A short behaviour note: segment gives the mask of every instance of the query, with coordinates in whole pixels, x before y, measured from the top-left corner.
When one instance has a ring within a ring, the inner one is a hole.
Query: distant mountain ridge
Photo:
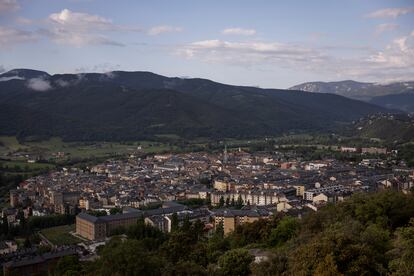
[[[369,114],[388,111],[381,107],[335,95],[310,93],[306,92],[228,85],[205,79],[187,79],[166,77],[149,72],[135,72],[115,71],[107,73],[62,74],[50,75],[46,72],[23,69],[16,69],[0,75],[0,135],[17,135],[21,137],[37,136],[41,137],[60,136],[67,140],[133,140],[146,138],[161,134],[176,134],[183,137],[249,137],[271,135],[279,135],[290,132],[329,131],[343,124]]]
[[[391,109],[399,109],[403,111],[410,112],[414,112],[414,92],[404,92],[406,93],[393,94],[389,95],[379,96],[372,98],[370,102],[377,105],[385,107]]]
[[[331,82],[311,82],[305,83],[291,87],[290,90],[298,90],[317,93],[329,93],[344,96],[350,98],[369,102],[383,106],[406,111],[414,112],[414,110],[411,105],[407,106],[401,104],[400,95],[414,95],[414,81],[400,82],[396,82],[385,84],[372,83],[358,82],[350,80],[345,81]],[[376,98],[378,97],[386,97],[382,100]]]

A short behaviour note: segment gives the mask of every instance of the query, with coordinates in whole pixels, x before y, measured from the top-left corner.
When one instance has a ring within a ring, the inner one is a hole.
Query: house
[[[318,202],[328,202],[328,193],[321,193],[315,196],[314,195],[312,201],[313,203]]]
[[[15,241],[0,241],[0,255],[11,253],[17,251],[17,245]]]
[[[39,255],[38,254],[25,256],[19,256],[16,258],[7,262],[3,263],[3,275],[51,275],[58,261],[63,257],[68,256],[72,256],[77,255],[76,248],[63,248],[53,251],[49,252]]]
[[[368,148],[362,148],[361,151],[362,154],[385,154],[387,153],[387,149],[385,148],[370,147]]]
[[[355,153],[359,150],[355,147],[346,147],[342,146],[341,148],[341,152],[344,152]]]
[[[103,240],[115,230],[121,227],[127,227],[136,223],[141,218],[150,218],[145,221],[160,229],[164,229],[164,221],[155,217],[164,217],[171,214],[181,212],[189,208],[185,206],[174,202],[166,202],[161,208],[143,211],[128,207],[122,214],[118,214],[98,217],[93,216],[86,213],[81,213],[76,216],[76,233],[85,238],[91,240]]]
[[[291,209],[293,207],[286,201],[282,201],[284,202],[279,202],[276,206],[277,213],[278,212],[280,212]]]
[[[260,219],[269,219],[272,214],[273,213],[265,209],[261,209],[257,208],[251,209],[237,210],[225,208],[226,209],[220,209],[213,212],[214,222],[216,228],[219,224],[223,224],[224,234],[227,235],[234,231],[237,226],[256,221]]]

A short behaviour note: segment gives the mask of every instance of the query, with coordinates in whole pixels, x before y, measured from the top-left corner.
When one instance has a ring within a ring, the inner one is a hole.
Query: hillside
[[[357,82],[350,80],[345,81],[331,82],[311,82],[305,83],[291,87],[290,90],[298,90],[319,93],[329,93],[343,96],[358,100],[369,101],[376,97],[388,95],[395,95],[403,93],[414,93],[414,82],[397,82],[385,84]],[[393,108],[404,110],[404,105],[400,105],[397,101],[393,106]]]
[[[363,118],[359,120],[352,126],[354,134],[355,135],[366,138],[375,138],[383,140],[389,142],[397,142],[401,143],[411,141],[414,139],[414,119],[409,115],[400,114],[396,115],[382,114],[384,115],[378,115],[370,116]]]
[[[371,103],[388,108],[393,109],[399,109],[408,112],[414,112],[414,92],[409,92],[411,93],[402,93],[393,95],[389,95],[373,97],[370,101],[370,103]]]
[[[170,78],[147,72],[127,72],[117,71],[104,74],[93,73],[83,74],[60,74],[51,76],[45,72],[23,69],[16,69],[0,75],[0,130],[2,135],[17,135],[21,137],[35,136],[40,137],[60,136],[66,140],[131,140],[151,137],[160,134],[176,134],[182,137],[248,137],[270,135],[278,135],[288,132],[323,131],[331,130],[341,124],[369,114],[386,111],[380,107],[334,95],[272,89],[264,89],[226,85],[203,79],[190,79]]]

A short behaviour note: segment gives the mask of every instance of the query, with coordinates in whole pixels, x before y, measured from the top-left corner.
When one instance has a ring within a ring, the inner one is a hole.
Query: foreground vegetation
[[[71,225],[65,225],[48,228],[41,230],[40,233],[49,241],[54,245],[58,246],[63,245],[70,245],[78,243],[82,241],[69,233],[75,231],[75,225],[73,224]]]
[[[268,221],[260,220],[251,224],[240,226],[230,235],[225,237],[220,226],[210,238],[203,236],[203,225],[199,222],[190,223],[187,219],[181,227],[175,226],[170,234],[166,235],[141,221],[126,231],[128,239],[124,240],[115,237],[105,246],[99,250],[100,258],[93,262],[80,263],[74,258],[65,258],[60,261],[58,267],[58,274],[117,275],[294,275],[414,275],[414,196],[395,192],[382,192],[377,194],[357,194],[343,203],[333,206],[328,206],[316,213],[309,213],[301,219],[285,216],[276,216]],[[260,263],[254,263],[251,248],[259,248],[267,252],[269,259]]]

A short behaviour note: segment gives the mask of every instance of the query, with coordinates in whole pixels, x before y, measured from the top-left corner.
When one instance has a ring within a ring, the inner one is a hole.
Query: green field
[[[46,163],[29,163],[25,161],[22,161],[16,160],[14,161],[0,161],[0,165],[7,170],[7,168],[13,169],[14,168],[21,168],[22,170],[29,171],[35,171],[40,170],[51,169],[55,167],[54,165]]]
[[[33,141],[19,142],[16,137],[8,136],[0,136],[0,157],[20,161],[26,161],[27,157],[24,156],[38,157],[45,160],[63,161],[77,159],[111,157],[135,153],[137,152],[150,153],[157,153],[172,150],[175,148],[161,142],[144,141],[122,142],[103,142],[99,141],[93,142],[66,142],[59,138],[55,137],[48,140],[40,141]],[[58,153],[63,153],[63,156],[58,156]]]
[[[41,234],[42,234],[51,242],[55,245],[59,246],[60,245],[70,245],[79,243],[81,240],[75,237],[68,232],[73,231],[75,231],[75,226],[74,224],[72,225],[66,225],[48,228],[41,230]]]

